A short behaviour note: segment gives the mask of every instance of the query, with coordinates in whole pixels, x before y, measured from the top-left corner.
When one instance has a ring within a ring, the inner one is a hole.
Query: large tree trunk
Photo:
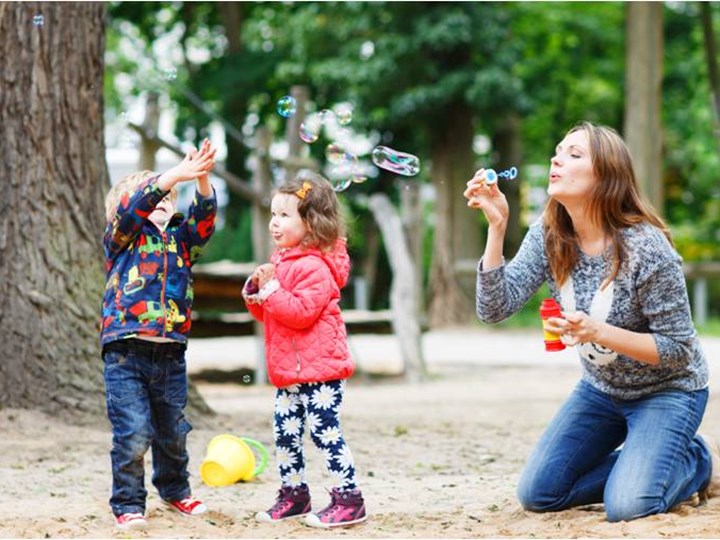
[[[462,194],[468,181],[474,173],[472,147],[472,112],[463,104],[457,103],[449,109],[442,126],[437,126],[431,143],[432,177],[436,192],[435,227],[432,262],[429,282],[430,296],[428,311],[428,321],[431,327],[468,323],[472,319],[474,311],[475,267],[481,253],[481,228],[477,212],[470,211]]]
[[[662,3],[648,2],[629,2],[626,7],[626,52],[625,111],[624,134],[633,157],[635,171],[641,189],[658,212],[663,212],[664,193],[662,176],[661,88],[663,65],[663,42]]]
[[[103,285],[101,239],[103,223],[103,198],[109,184],[103,136],[103,60],[106,5],[102,3],[44,3],[0,3],[0,123],[4,129],[0,142],[0,173],[3,191],[0,206],[0,341],[4,344],[0,368],[0,404],[5,407],[36,408],[50,412],[83,412],[100,413],[103,409],[103,387],[98,338],[99,311]],[[42,24],[34,25],[33,17],[42,15]]]

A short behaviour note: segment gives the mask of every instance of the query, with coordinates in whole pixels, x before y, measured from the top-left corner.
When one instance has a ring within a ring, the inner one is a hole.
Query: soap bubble
[[[342,103],[334,106],[334,112],[338,123],[343,126],[347,125],[352,122],[353,110],[352,105],[348,103]]]
[[[296,112],[297,108],[297,104],[296,100],[292,96],[286,95],[280,99],[277,103],[277,112],[285,118],[289,118],[293,116]]]
[[[37,14],[33,16],[32,22],[35,27],[40,27],[44,25],[44,16],[41,14]]]
[[[176,80],[178,75],[177,70],[176,68],[170,68],[165,70],[164,71],[164,76],[167,81],[172,81]]]
[[[419,173],[420,169],[420,163],[418,158],[411,154],[400,152],[385,146],[377,146],[372,152],[372,160],[375,165],[386,170],[405,176],[413,176]]]
[[[318,140],[322,126],[322,120],[318,114],[311,114],[301,124],[299,128],[299,138],[305,142],[310,144]]]

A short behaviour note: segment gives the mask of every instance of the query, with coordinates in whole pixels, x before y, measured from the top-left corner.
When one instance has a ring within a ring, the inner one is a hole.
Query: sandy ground
[[[517,477],[530,449],[580,374],[572,353],[544,354],[535,335],[460,330],[426,335],[423,342],[431,378],[425,383],[408,384],[396,379],[354,378],[349,384],[343,414],[343,429],[354,454],[370,517],[367,523],[341,530],[325,531],[307,528],[300,520],[273,525],[255,523],[253,514],[271,505],[279,483],[273,467],[252,482],[214,489],[201,483],[198,471],[208,442],[218,433],[227,432],[258,439],[270,447],[273,389],[268,386],[202,383],[199,390],[219,415],[214,429],[194,429],[189,438],[193,492],[210,506],[208,514],[190,519],[164,509],[152,487],[148,501],[149,529],[131,534],[116,531],[107,502],[110,488],[109,429],[69,426],[34,411],[0,410],[0,538],[144,537],[149,538],[265,538],[304,537],[433,538],[489,537],[556,538],[599,537],[660,538],[669,537],[720,538],[720,497],[703,506],[684,505],[667,514],[619,524],[606,523],[601,505],[544,515],[522,512],[514,496]],[[191,372],[219,363],[225,367],[232,361],[220,359],[222,350],[239,364],[252,363],[253,341],[199,340],[190,353]],[[368,372],[388,370],[399,361],[390,337],[353,337],[358,363]],[[720,436],[720,404],[715,391],[720,384],[714,364],[720,353],[720,340],[702,340],[712,366],[712,394],[703,428]],[[308,443],[308,473],[315,507],[325,506],[330,480],[323,468],[320,454]]]

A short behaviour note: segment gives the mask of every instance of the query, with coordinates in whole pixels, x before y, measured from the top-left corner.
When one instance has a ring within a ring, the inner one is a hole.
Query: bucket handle
[[[252,474],[253,477],[257,476],[262,473],[265,469],[267,465],[269,456],[268,457],[268,452],[264,446],[259,442],[253,439],[242,437],[241,436],[241,440],[251,447],[255,449],[258,453],[260,457],[260,462],[256,467]]]

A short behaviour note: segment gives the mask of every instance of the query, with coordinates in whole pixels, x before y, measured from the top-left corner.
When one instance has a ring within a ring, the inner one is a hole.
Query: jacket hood
[[[275,251],[270,261],[276,264],[281,260],[292,260],[310,255],[319,257],[327,264],[330,269],[334,280],[341,290],[347,283],[350,271],[350,259],[347,250],[347,243],[345,238],[339,238],[333,248],[325,252],[317,248],[311,247],[305,247],[300,245],[292,248],[283,249]]]

